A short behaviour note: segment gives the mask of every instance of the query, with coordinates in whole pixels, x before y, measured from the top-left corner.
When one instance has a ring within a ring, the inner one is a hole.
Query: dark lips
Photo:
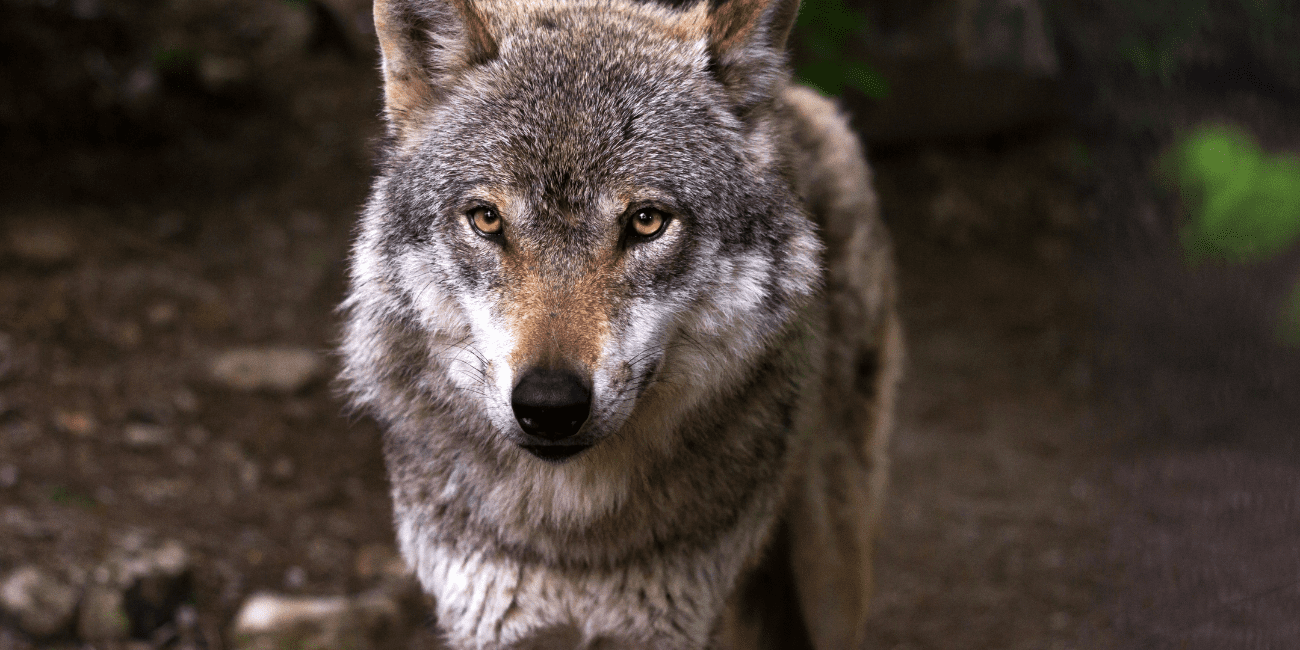
[[[575,455],[589,448],[591,445],[527,445],[522,448],[536,457],[545,461],[558,463],[566,461]]]

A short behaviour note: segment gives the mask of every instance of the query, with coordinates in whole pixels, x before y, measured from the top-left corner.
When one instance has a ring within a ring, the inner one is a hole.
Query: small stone
[[[164,446],[171,442],[172,437],[171,433],[166,427],[145,423],[130,423],[123,428],[123,440],[128,446],[139,449],[150,449]]]
[[[102,585],[92,585],[86,590],[79,608],[77,624],[77,635],[80,640],[90,642],[114,641],[124,639],[130,634],[130,621],[126,612],[124,595],[121,590]]]
[[[238,465],[238,474],[240,485],[245,491],[252,491],[256,489],[260,482],[261,478],[261,469],[257,463],[249,459],[242,459]]]
[[[87,437],[95,433],[98,425],[90,414],[80,411],[57,411],[54,415],[54,425],[59,431],[79,437]]]
[[[67,262],[74,258],[77,252],[77,242],[68,229],[61,224],[37,221],[15,224],[10,227],[8,235],[10,250],[23,261],[42,266],[51,266]]]
[[[265,593],[255,594],[246,601],[236,616],[231,635],[238,650],[272,650],[289,647],[351,648],[357,650],[367,650],[378,647],[404,627],[402,606],[384,592],[371,592],[358,597],[296,597]]]
[[[0,527],[4,528],[8,534],[14,534],[23,538],[37,540],[50,538],[53,532],[49,526],[38,520],[27,510],[17,506],[7,506],[0,514]]]
[[[35,637],[43,637],[56,634],[70,627],[78,600],[77,590],[39,568],[28,566],[19,569],[10,574],[0,586],[0,608],[15,619],[22,630]]]
[[[307,577],[306,571],[300,566],[295,565],[288,568],[285,573],[284,582],[287,589],[294,590],[300,590],[306,585]]]
[[[175,305],[170,303],[159,303],[150,307],[146,314],[146,318],[150,325],[155,327],[162,328],[169,326],[176,321],[178,315],[178,311]]]
[[[132,486],[135,494],[148,504],[155,505],[180,499],[187,493],[192,484],[189,478],[139,478],[134,481]]]
[[[248,61],[244,59],[235,57],[214,55],[206,55],[201,58],[198,67],[198,76],[205,90],[215,94],[223,94],[241,89],[249,83],[252,77],[252,70]]]
[[[181,575],[189,569],[190,563],[189,553],[179,541],[173,540],[165,540],[156,550],[153,555],[154,567],[164,575],[170,577],[176,577]]]
[[[281,456],[272,463],[270,470],[271,477],[276,481],[282,483],[290,481],[293,477],[295,470],[295,466],[293,460],[286,456]]]
[[[143,333],[139,325],[133,322],[126,322],[119,326],[115,334],[115,342],[121,347],[127,349],[132,349],[137,347],[143,342]]]
[[[323,363],[319,356],[309,350],[298,348],[245,348],[227,351],[217,356],[213,361],[210,368],[213,379],[232,388],[249,391],[264,390],[285,393],[293,393],[303,388],[319,376],[323,370]]]

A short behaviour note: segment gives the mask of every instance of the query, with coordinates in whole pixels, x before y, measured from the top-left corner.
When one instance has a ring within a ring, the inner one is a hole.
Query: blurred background
[[[880,545],[870,648],[1289,648],[1300,640],[1300,171],[1300,6],[1289,0],[805,0],[793,41],[798,77],[839,99],[867,145],[899,260],[911,358],[894,445],[894,477]],[[429,615],[395,555],[377,426],[346,414],[330,383],[350,232],[368,185],[381,105],[369,3],[357,0],[0,0],[0,637],[0,648],[436,648]]]

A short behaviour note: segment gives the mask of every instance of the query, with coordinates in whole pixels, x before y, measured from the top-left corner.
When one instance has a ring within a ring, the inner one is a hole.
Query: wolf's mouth
[[[523,448],[536,457],[546,461],[559,463],[565,461],[588,448],[592,445],[524,445]]]

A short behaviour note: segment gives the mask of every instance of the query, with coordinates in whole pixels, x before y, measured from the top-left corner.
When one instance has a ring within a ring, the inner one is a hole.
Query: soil
[[[146,111],[109,99],[96,119],[60,118],[58,101],[47,101],[38,129],[8,111],[0,200],[6,246],[0,254],[0,574],[35,563],[72,579],[127,536],[180,539],[194,556],[193,602],[211,645],[220,646],[239,603],[261,590],[315,595],[356,593],[374,580],[371,559],[393,544],[378,427],[366,418],[350,416],[329,381],[350,233],[369,181],[373,139],[380,134],[377,73],[370,55],[326,38],[286,65],[267,67],[254,84],[205,88],[192,70],[169,73]],[[1179,365],[1114,342],[1180,336],[1167,325],[1180,302],[1162,299],[1163,282],[1175,256],[1139,263],[1093,254],[1112,240],[1091,238],[1090,214],[1111,204],[1075,194],[1077,133],[1060,125],[958,143],[895,142],[872,151],[885,213],[896,240],[910,360],[893,447],[892,489],[878,550],[878,586],[868,648],[1285,647],[1297,630],[1296,445],[1278,434],[1298,421],[1277,402],[1283,379],[1248,393],[1215,391],[1229,377],[1259,378],[1260,364]],[[315,350],[331,365],[324,377],[291,394],[236,391],[210,379],[207,363],[221,350],[248,345],[291,345]],[[71,635],[34,641],[0,620],[0,648],[71,647]],[[1255,436],[1203,435],[1206,421],[1228,428],[1246,410]],[[164,432],[158,444],[133,444],[125,431],[143,423]],[[425,647],[434,643],[428,625],[394,646]],[[46,26],[53,21],[35,4],[18,7]],[[1114,278],[1147,277],[1143,294]],[[108,52],[127,47],[91,29]],[[1231,403],[1198,412],[1216,394]],[[1272,365],[1269,376],[1289,377],[1286,365]],[[1151,381],[1176,389],[1145,390]]]

